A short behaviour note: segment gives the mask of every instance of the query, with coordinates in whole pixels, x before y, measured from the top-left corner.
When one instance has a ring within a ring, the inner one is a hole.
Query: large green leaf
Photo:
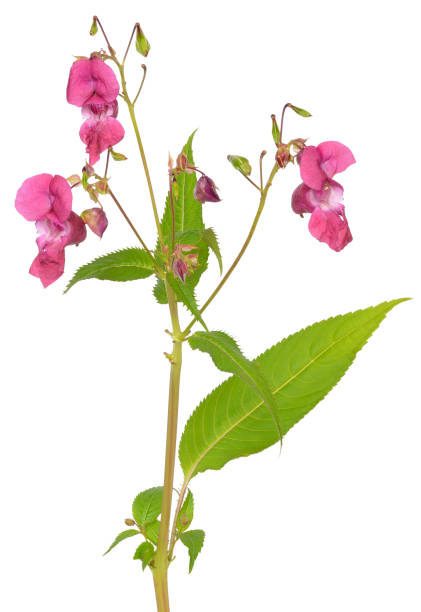
[[[146,490],[137,495],[137,496],[133,502],[132,509],[133,518],[139,527],[141,527],[148,523],[155,521],[161,512],[163,488],[162,486],[158,486]]]
[[[130,529],[122,532],[117,536],[111,545],[104,554],[105,555],[108,553],[116,546],[121,542],[128,538],[132,537],[136,535],[140,535],[139,531],[135,529]]]
[[[255,362],[269,384],[276,403],[283,435],[318,403],[340,379],[354,360],[355,356],[391,309],[406,298],[383,303],[363,310],[334,317],[306,328],[276,344],[257,358]],[[187,482],[195,475],[208,469],[219,469],[232,459],[256,453],[275,443],[279,438],[272,419],[259,395],[239,377],[231,377],[210,393],[196,409],[188,421],[180,443],[179,456]]]
[[[203,546],[205,536],[205,532],[202,530],[192,530],[180,534],[180,539],[183,544],[188,548],[189,556],[189,574],[192,571],[195,561]]]
[[[102,280],[121,281],[127,281],[141,279],[148,277],[153,274],[154,268],[152,260],[148,254],[143,250],[139,248],[127,248],[97,258],[91,262],[79,268],[67,285],[65,293],[74,285],[80,281],[94,278]]]
[[[216,331],[210,332],[197,332],[188,339],[190,346],[203,352],[207,352],[211,357],[215,365],[222,371],[234,374],[240,378],[254,390],[263,401],[270,412],[278,432],[278,439],[282,439],[282,435],[276,403],[268,384],[262,375],[257,364],[245,358],[238,345],[234,339],[224,332]]]

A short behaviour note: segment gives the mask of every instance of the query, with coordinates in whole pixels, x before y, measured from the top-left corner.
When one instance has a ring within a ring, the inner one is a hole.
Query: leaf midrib
[[[260,402],[228,428],[214,441],[198,459],[186,478],[184,482],[189,483],[197,467],[203,459],[216,445],[222,439],[233,429],[252,414],[254,412],[263,405],[263,401]],[[337,340],[321,351],[303,367],[272,392],[272,396],[276,394],[284,388],[298,376],[308,368],[324,354],[333,348],[337,344],[352,334],[359,328],[355,327],[348,333],[343,335]],[[369,322],[378,317],[373,317],[366,321],[364,325],[365,327]]]

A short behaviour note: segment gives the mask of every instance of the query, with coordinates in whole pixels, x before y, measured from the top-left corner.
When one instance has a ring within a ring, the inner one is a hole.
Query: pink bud
[[[106,229],[108,225],[108,220],[106,215],[102,208],[92,208],[86,210],[82,212],[81,216],[83,220],[93,232],[101,238]]]
[[[185,261],[181,259],[175,259],[173,263],[173,268],[174,276],[180,278],[180,280],[184,283],[186,277],[188,273],[188,267]]]
[[[279,165],[281,168],[285,168],[288,163],[289,163],[290,159],[290,154],[289,150],[287,146],[281,143],[278,147],[276,155],[276,160]]]
[[[196,200],[202,203],[209,201],[210,202],[219,202],[220,199],[217,193],[217,189],[215,183],[210,177],[204,175],[200,177],[195,187],[193,195]]]

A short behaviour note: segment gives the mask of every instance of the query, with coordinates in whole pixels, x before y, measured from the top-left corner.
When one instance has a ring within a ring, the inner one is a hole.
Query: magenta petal
[[[52,197],[52,208],[57,217],[60,222],[64,222],[69,217],[72,207],[72,190],[67,180],[61,176],[55,174],[50,184],[50,193]]]
[[[81,59],[73,63],[70,70],[67,88],[67,101],[71,104],[81,107],[92,96],[94,89],[94,84],[91,72],[91,65],[89,59]]]
[[[82,59],[73,63],[70,71],[67,89],[67,101],[70,103],[80,107],[86,104],[91,103],[96,104],[111,103],[116,99],[119,92],[119,85],[113,70],[102,60],[96,57],[89,59]]]
[[[107,117],[99,122],[94,119],[87,119],[81,126],[79,134],[81,139],[86,145],[86,152],[89,153],[89,162],[92,166],[98,161],[102,152],[108,149],[109,146],[113,146],[122,140],[124,136],[124,129],[118,120],[111,117]]]
[[[303,183],[295,189],[292,195],[291,205],[294,212],[300,215],[304,213],[312,212],[315,207],[315,203],[312,202],[310,198],[312,190]]]
[[[63,274],[64,270],[65,259],[64,248],[57,252],[48,250],[39,251],[39,253],[35,258],[29,270],[30,274],[40,279],[44,287],[45,288],[58,279]]]
[[[333,211],[327,210],[323,210],[320,208],[315,208],[310,218],[309,225],[309,230],[313,237],[328,244],[330,248],[337,252],[343,249],[352,239],[345,213],[341,215]]]
[[[77,246],[80,242],[84,241],[87,235],[86,227],[84,222],[79,215],[73,212],[72,211],[65,225],[65,242],[66,246],[76,244]]]
[[[90,59],[91,65],[91,73],[95,83],[95,91],[96,95],[108,104],[112,103],[117,98],[119,91],[119,84],[113,70],[101,59],[94,57]],[[95,103],[97,100],[90,100],[90,103]]]
[[[356,161],[350,149],[341,143],[336,141],[327,141],[318,145],[317,148],[320,154],[321,160],[320,164],[322,169],[329,178],[332,178],[335,174],[343,171]]]
[[[322,189],[326,179],[326,173],[320,168],[321,155],[316,147],[312,146],[307,146],[302,152],[300,159],[300,172],[303,182],[309,187],[316,190],[320,190]]]
[[[15,206],[18,212],[23,215],[26,220],[31,221],[35,221],[46,215],[51,209],[51,202],[49,190],[50,183],[53,178],[51,174],[39,174],[25,180],[19,189],[15,201]]]

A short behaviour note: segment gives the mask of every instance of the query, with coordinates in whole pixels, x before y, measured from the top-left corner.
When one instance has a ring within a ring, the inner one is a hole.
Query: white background
[[[196,162],[218,183],[223,202],[205,207],[206,223],[219,232],[226,266],[236,254],[256,209],[256,193],[226,162],[227,153],[244,154],[255,164],[261,149],[269,149],[265,170],[272,165],[270,118],[288,100],[313,112],[310,120],[287,114],[285,137],[309,137],[311,145],[334,138],[351,147],[358,162],[339,178],[345,189],[345,203],[354,241],[339,254],[311,238],[305,222],[290,211],[290,194],[299,181],[297,168],[289,167],[273,186],[258,234],[238,270],[206,315],[210,327],[232,332],[250,358],[288,334],[322,318],[402,296],[418,298],[394,309],[329,397],[287,435],[281,457],[276,446],[257,456],[230,463],[221,471],[202,474],[192,484],[197,506],[194,527],[206,529],[206,543],[191,576],[187,575],[187,554],[181,549],[170,572],[172,611],[278,610],[288,612],[420,611],[420,519],[419,285],[419,25],[414,2],[247,1],[179,2],[85,2],[9,2],[7,19],[2,18],[2,318],[3,373],[1,423],[1,603],[6,611],[40,610],[47,612],[154,610],[152,581],[131,558],[135,542],[126,542],[104,559],[101,554],[121,529],[135,494],[162,481],[168,365],[161,352],[169,349],[167,309],[154,305],[151,280],[123,285],[96,281],[80,284],[64,297],[62,291],[75,268],[96,256],[135,243],[111,202],[104,201],[111,224],[101,243],[93,234],[78,248],[68,247],[65,276],[47,290],[26,272],[36,252],[34,226],[15,213],[14,193],[26,177],[45,171],[66,176],[79,171],[85,159],[79,136],[80,110],[66,104],[65,89],[72,55],[88,54],[104,44],[88,35],[92,14],[99,14],[115,48],[122,53],[134,21],[140,21],[152,45],[139,118],[159,203],[165,198],[167,150],[176,155],[190,132],[199,127],[195,143]],[[130,161],[112,167],[113,184],[149,245],[154,243],[153,221],[126,110],[120,109],[128,137],[116,149],[127,154]],[[223,378],[206,356],[185,351],[180,429],[199,400]],[[219,278],[214,261],[199,291],[203,301]],[[128,87],[135,89],[142,59],[133,51]],[[74,209],[79,213],[89,204],[81,190],[74,193]]]

